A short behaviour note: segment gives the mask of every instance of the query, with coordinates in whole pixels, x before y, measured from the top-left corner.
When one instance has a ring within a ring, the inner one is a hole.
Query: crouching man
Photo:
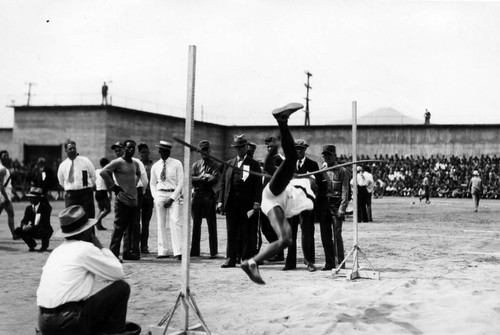
[[[89,219],[83,208],[78,205],[73,205],[61,211],[59,215],[61,229],[56,235],[66,239],[62,244],[53,250],[44,266],[37,294],[37,303],[39,310],[38,325],[41,333],[45,335],[78,334],[140,334],[140,327],[132,323],[126,323],[127,306],[130,293],[130,286],[124,280],[124,273],[121,263],[109,249],[104,248],[90,228],[96,224],[97,220]],[[113,283],[92,295],[97,276]]]

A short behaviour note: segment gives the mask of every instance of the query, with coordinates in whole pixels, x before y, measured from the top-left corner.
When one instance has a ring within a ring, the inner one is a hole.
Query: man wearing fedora
[[[62,244],[53,250],[44,266],[37,292],[37,304],[39,308],[38,325],[40,332],[44,335],[77,334],[140,334],[140,326],[126,322],[127,306],[130,293],[130,285],[124,281],[124,273],[121,263],[109,249],[104,248],[90,228],[98,221],[94,219],[89,219],[82,206],[75,205],[62,210],[59,215],[61,229],[55,235],[66,239]],[[97,276],[112,283],[93,295]]]
[[[53,229],[50,223],[50,217],[52,209],[48,201],[41,201],[45,198],[42,188],[36,187],[31,187],[30,191],[27,195],[30,201],[30,205],[26,206],[24,215],[21,221],[20,227],[16,228],[15,231],[16,235],[23,239],[23,241],[28,245],[30,253],[34,251],[37,245],[35,239],[41,239],[41,248],[37,251],[43,252],[48,249],[50,238],[53,233]]]
[[[257,240],[251,236],[252,231],[257,231],[251,227],[253,221],[248,219],[247,213],[251,210],[259,210],[262,197],[262,177],[251,174],[247,171],[261,172],[260,164],[255,160],[251,158],[247,155],[247,147],[248,141],[244,134],[235,136],[232,145],[236,152],[236,157],[229,160],[225,166],[222,174],[217,207],[219,211],[226,213],[227,240],[227,258],[225,262],[221,267],[226,268],[235,267],[238,259],[243,260],[251,257],[256,253],[257,247],[251,242]],[[235,165],[238,169],[230,167]]]
[[[168,243],[167,226],[170,230],[171,240],[173,255],[177,260],[181,260],[182,256],[182,228],[180,199],[183,186],[184,174],[182,163],[178,160],[170,157],[172,146],[170,142],[161,140],[157,146],[161,158],[151,167],[151,179],[150,184],[156,210],[158,230],[158,245],[157,258],[164,258],[168,257]]]
[[[310,272],[317,271],[314,265],[315,261],[314,227],[315,216],[315,209],[308,211],[304,211],[290,219],[293,236],[293,242],[291,246],[289,246],[286,261],[283,270],[291,270],[296,268],[297,237],[298,227],[300,225],[302,234],[301,235],[301,241],[304,258],[304,262]],[[305,155],[307,149],[310,145],[303,139],[298,139],[294,141],[298,157],[295,169],[296,173],[301,174],[320,170],[317,162],[314,161]],[[322,174],[316,174],[315,178],[319,179]]]
[[[344,248],[342,236],[342,224],[345,219],[346,209],[349,201],[350,183],[351,177],[349,171],[344,167],[340,167],[342,168],[329,171],[323,173],[324,183],[319,189],[318,201],[320,229],[322,243],[325,255],[325,264],[321,270],[326,271],[331,270],[342,263],[344,259]],[[323,145],[322,155],[327,167],[335,166],[337,160],[336,149],[335,145],[331,144]]]
[[[208,228],[210,257],[215,258],[218,253],[217,222],[216,217],[216,188],[218,183],[220,167],[218,163],[206,155],[202,155],[201,159],[193,163],[192,170],[192,184],[193,188],[192,203],[192,211],[193,225],[192,242],[190,256],[200,256],[201,223],[203,218],[206,219]],[[203,140],[198,143],[199,149],[205,153],[210,154],[210,144],[208,140]]]

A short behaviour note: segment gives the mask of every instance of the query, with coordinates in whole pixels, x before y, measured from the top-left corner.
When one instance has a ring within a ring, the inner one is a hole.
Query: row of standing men
[[[135,140],[128,139],[123,142],[117,142],[110,147],[118,157],[110,162],[106,158],[100,161],[101,169],[96,170],[88,158],[78,155],[75,141],[68,141],[64,144],[68,158],[60,164],[57,175],[60,184],[65,190],[65,206],[82,205],[90,219],[94,217],[98,220],[97,229],[106,229],[102,224],[102,220],[110,211],[110,201],[107,192],[112,191],[115,195],[114,209],[115,211],[114,228],[111,238],[110,249],[117,258],[120,254],[120,247],[123,239],[122,256],[124,260],[139,260],[141,253],[149,253],[149,223],[155,207],[158,221],[158,258],[167,257],[167,246],[171,245],[174,257],[181,260],[181,232],[180,201],[183,182],[183,169],[180,161],[170,157],[172,145],[165,141],[161,141],[156,146],[161,157],[156,163],[149,159],[149,146],[142,142],[137,146]],[[99,212],[96,217],[93,194],[95,188]],[[135,158],[136,146],[138,147],[141,159]],[[171,232],[171,241],[168,241],[167,223]]]
[[[260,164],[252,157],[257,145],[248,141],[245,135],[234,136],[232,146],[237,154],[234,158],[226,162],[222,171],[219,192],[212,196],[217,199],[217,209],[226,215],[227,235],[227,260],[222,264],[222,268],[228,268],[235,267],[237,263],[249,258],[258,253],[262,242],[260,238],[260,230],[269,242],[275,241],[278,237],[271,227],[267,218],[260,209],[260,205],[262,198],[262,191],[268,180],[246,171],[261,172]],[[296,242],[299,225],[302,231],[302,248],[304,255],[304,263],[310,272],[316,271],[315,262],[314,224],[316,220],[320,222],[321,237],[325,258],[325,263],[321,270],[330,270],[342,263],[344,259],[344,250],[342,236],[342,226],[349,200],[350,174],[346,168],[340,168],[315,175],[316,187],[316,199],[314,209],[310,211],[305,211],[289,220],[293,235],[293,243],[289,248],[283,270],[291,270],[297,267]],[[299,157],[295,171],[297,174],[319,171],[319,164],[305,155],[306,151],[309,145],[305,140],[297,139],[294,144]],[[323,145],[322,155],[327,166],[333,166],[337,163],[336,149],[333,144]],[[266,138],[265,143],[269,152],[280,143],[273,136]],[[274,158],[274,170],[279,166],[283,158],[277,154]],[[278,253],[271,261],[279,261],[284,259],[283,253]],[[272,176],[275,171],[263,171]],[[204,161],[209,161],[210,157],[204,156]],[[240,169],[230,168],[237,165]]]
[[[158,221],[158,258],[170,257],[167,245],[171,245],[173,257],[181,259],[182,231],[181,208],[181,193],[183,185],[183,169],[180,161],[170,156],[172,144],[162,140],[156,146],[161,157],[156,163],[149,159],[149,147],[143,142],[137,146],[141,160],[134,157],[136,144],[132,139],[112,145],[117,158],[110,162],[105,159],[101,160],[101,169],[95,170],[89,158],[78,155],[75,141],[66,141],[65,148],[68,158],[58,167],[57,178],[66,191],[65,206],[81,205],[90,217],[97,217],[97,229],[103,229],[102,220],[110,211],[108,189],[115,193],[115,220],[110,249],[119,258],[120,245],[123,238],[123,260],[140,260],[140,253],[149,253],[149,223],[155,207]],[[222,166],[205,154],[192,165],[192,206],[193,230],[190,257],[200,256],[201,219],[206,218],[208,228],[210,257],[215,258],[218,254],[216,210],[226,215],[227,240],[226,261],[222,264],[223,268],[235,267],[237,263],[258,253],[262,242],[261,234],[271,243],[278,237],[271,227],[267,218],[259,209],[263,188],[268,181],[264,178],[250,174],[245,171],[261,172],[261,166],[253,157],[256,145],[246,139],[245,135],[235,136],[232,145],[237,155]],[[347,169],[342,168],[316,175],[317,189],[315,208],[311,211],[304,212],[290,220],[294,243],[288,250],[284,270],[296,269],[296,240],[299,225],[302,231],[302,247],[305,264],[310,271],[315,271],[314,221],[319,221],[325,258],[324,270],[332,269],[343,261],[342,225],[349,199],[350,174]],[[305,155],[308,145],[305,140],[297,139],[295,145],[299,158],[296,169],[296,173],[305,173],[319,170],[319,164]],[[324,145],[322,153],[326,166],[336,165],[336,150],[334,145]],[[198,143],[199,149],[210,154],[210,143],[206,139]],[[264,141],[268,149],[279,145],[275,137],[269,137]],[[285,258],[282,252],[269,261],[281,261]],[[274,158],[276,167],[282,162],[282,157],[278,154]],[[99,209],[97,216],[94,205],[93,188]],[[167,239],[167,229],[170,229],[171,241]],[[243,170],[230,168],[235,165]],[[272,175],[273,171],[265,171]]]

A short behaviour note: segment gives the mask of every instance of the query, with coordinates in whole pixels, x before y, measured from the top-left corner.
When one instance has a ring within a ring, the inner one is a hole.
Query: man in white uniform
[[[152,196],[153,196],[156,210],[158,229],[158,250],[157,258],[166,258],[168,249],[167,226],[170,226],[171,239],[173,254],[178,260],[181,260],[182,238],[181,208],[180,201],[181,193],[183,185],[183,168],[182,163],[178,160],[170,157],[172,147],[171,143],[162,140],[155,146],[159,148],[160,159],[151,167],[151,179],[150,184]]]

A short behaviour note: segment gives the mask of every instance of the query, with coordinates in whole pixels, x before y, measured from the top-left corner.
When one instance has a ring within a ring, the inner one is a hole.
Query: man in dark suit
[[[256,211],[260,209],[260,204],[262,197],[262,177],[247,173],[248,171],[261,172],[260,165],[257,161],[247,156],[247,147],[248,141],[244,135],[239,135],[234,137],[233,146],[237,154],[235,158],[229,160],[224,168],[221,178],[220,188],[217,207],[219,211],[226,213],[227,235],[227,259],[222,268],[235,267],[238,257],[242,260],[252,257],[256,251],[256,246],[252,245],[251,231],[252,232],[251,222],[248,218],[247,213],[251,210]],[[230,167],[235,165],[238,169]]]
[[[208,156],[202,155],[202,159],[195,162],[192,167],[192,183],[193,187],[192,204],[193,232],[190,256],[195,257],[200,256],[200,249],[201,227],[202,219],[206,218],[208,228],[209,240],[210,258],[216,258],[218,251],[217,224],[216,213],[216,194],[214,189],[218,183],[220,167],[219,164]],[[210,154],[210,143],[206,140],[201,140],[198,145],[203,152]]]
[[[21,226],[15,229],[16,234],[28,245],[30,253],[31,252],[35,251],[36,243],[35,239],[41,239],[42,243],[41,248],[37,251],[42,252],[47,251],[49,244],[49,240],[53,233],[53,229],[50,223],[51,207],[47,201],[41,201],[44,197],[42,188],[36,187],[31,187],[30,191],[27,195],[31,203],[31,204],[26,207],[23,219],[21,221]]]
[[[325,265],[320,269],[323,271],[328,271],[340,265],[344,260],[344,248],[342,236],[342,225],[345,218],[346,209],[349,202],[350,183],[351,177],[348,168],[342,167],[341,168],[328,171],[323,173],[323,185],[320,189],[317,199],[319,211],[320,229],[322,242],[325,255]],[[336,147],[332,144],[323,145],[322,155],[327,166],[329,167],[334,166],[337,162]],[[344,264],[341,268],[346,268]]]
[[[34,175],[32,183],[33,186],[41,188],[46,201],[49,201],[47,196],[49,191],[56,189],[58,184],[55,172],[51,168],[46,166],[46,162],[45,158],[41,157],[37,160],[37,164],[35,168]]]
[[[291,270],[296,268],[296,253],[297,245],[296,241],[297,237],[298,227],[300,225],[302,233],[301,241],[304,258],[304,262],[310,272],[317,271],[314,265],[315,261],[314,226],[315,216],[314,209],[309,211],[304,211],[290,219],[293,237],[293,244],[289,246],[286,261],[283,270]],[[309,145],[304,139],[298,139],[294,141],[298,156],[298,159],[295,168],[295,172],[300,174],[309,172],[318,171],[319,167],[318,163],[305,156],[305,153]],[[321,176],[318,173],[315,177]]]

